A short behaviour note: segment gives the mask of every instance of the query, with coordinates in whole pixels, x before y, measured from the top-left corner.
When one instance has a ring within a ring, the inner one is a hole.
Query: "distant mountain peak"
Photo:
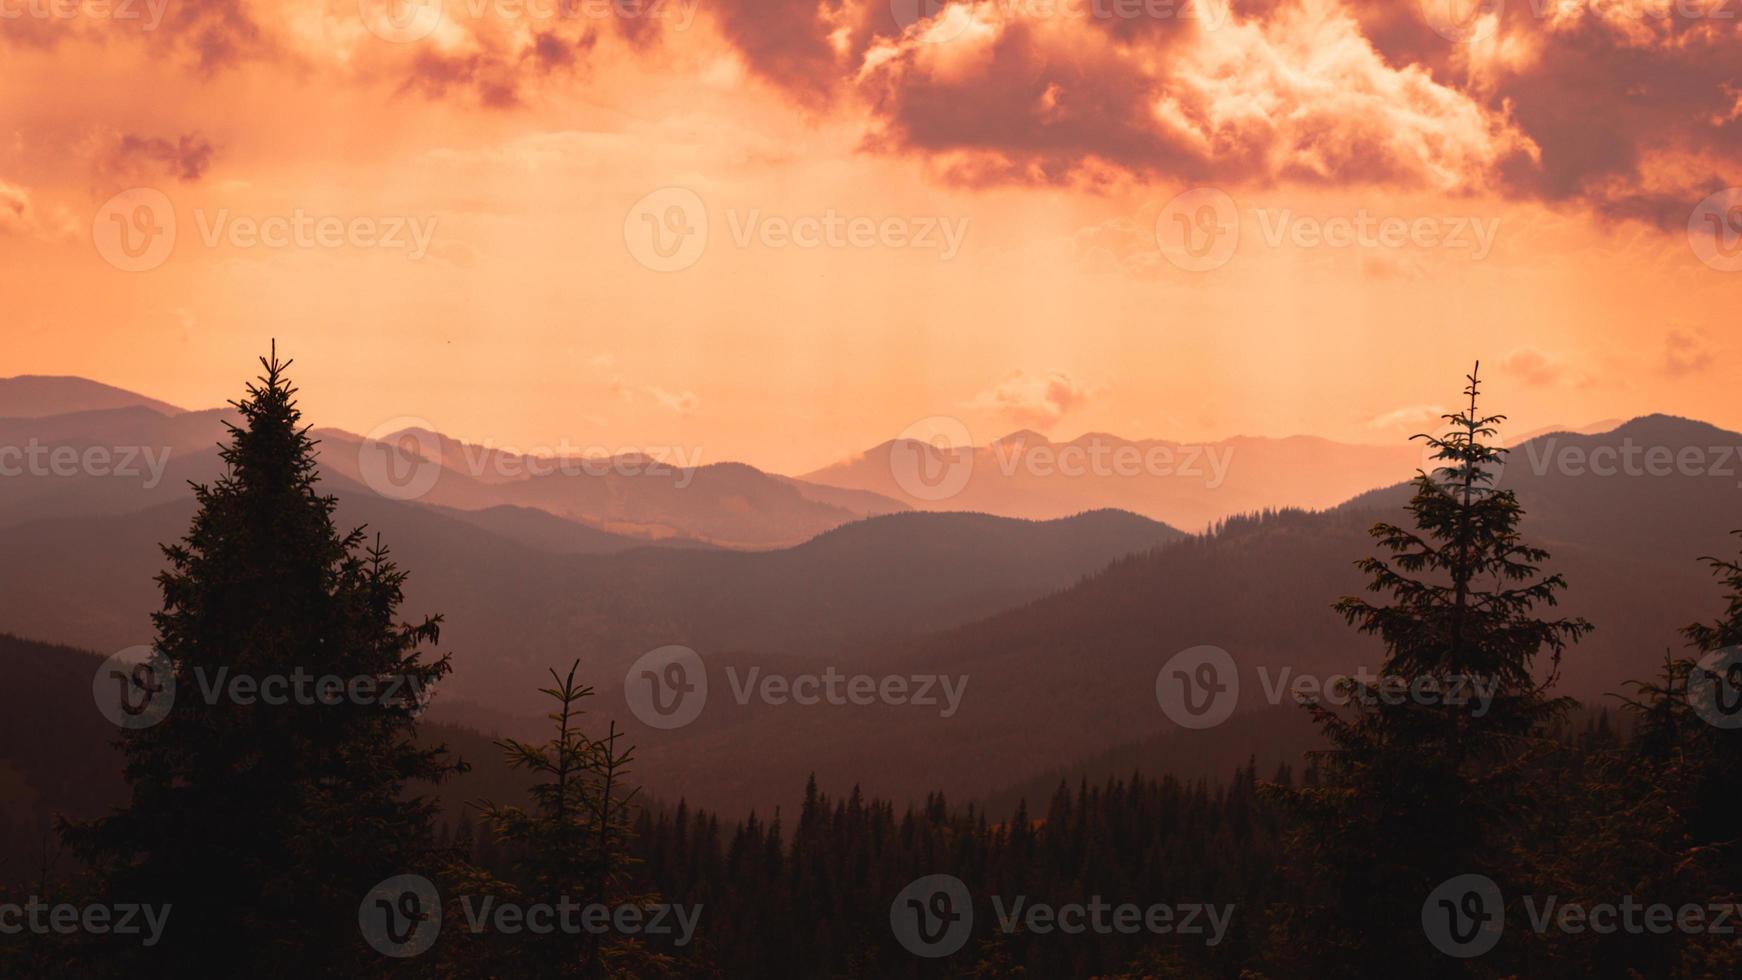
[[[1710,423],[1695,419],[1662,413],[1653,413],[1631,419],[1613,428],[1612,433],[1625,437],[1666,440],[1677,438],[1705,438],[1721,434],[1729,434],[1723,429]]]
[[[79,376],[28,375],[0,378],[0,418],[40,418],[84,412],[134,407],[142,407],[163,415],[180,415],[184,409],[137,393],[80,377]]]
[[[1578,435],[1597,435],[1612,431],[1621,426],[1624,420],[1617,418],[1612,418],[1578,426],[1573,426],[1558,424],[1530,430],[1521,434],[1502,433],[1503,442],[1509,446],[1517,446],[1541,437],[1560,433]]]
[[[1045,445],[1050,443],[1048,437],[1032,429],[1021,429],[1012,432],[997,440],[993,445],[998,446],[1025,446],[1031,444]]]

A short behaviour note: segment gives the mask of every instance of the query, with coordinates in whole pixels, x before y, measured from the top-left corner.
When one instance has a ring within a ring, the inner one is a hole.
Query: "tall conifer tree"
[[[1379,684],[1350,682],[1348,711],[1315,704],[1310,707],[1333,748],[1317,755],[1319,783],[1291,794],[1305,818],[1291,840],[1313,898],[1283,922],[1282,954],[1303,960],[1297,968],[1439,974],[1461,973],[1462,963],[1431,948],[1420,921],[1422,903],[1439,883],[1465,873],[1505,879],[1510,847],[1506,831],[1526,806],[1520,772],[1546,725],[1568,705],[1547,695],[1564,650],[1592,627],[1582,619],[1539,619],[1535,608],[1554,605],[1565,581],[1540,569],[1549,554],[1524,542],[1518,529],[1523,512],[1513,492],[1493,485],[1506,451],[1490,443],[1505,416],[1480,414],[1478,365],[1467,378],[1465,410],[1444,416],[1450,430],[1440,437],[1423,435],[1440,465],[1418,475],[1408,509],[1412,527],[1380,522],[1370,531],[1386,554],[1358,561],[1379,601],[1347,596],[1334,606],[1359,631],[1379,636],[1385,647]],[[1449,691],[1457,683],[1492,685],[1492,703],[1460,702],[1431,693],[1398,697],[1398,690]]]
[[[157,671],[173,676],[174,705],[157,725],[126,732],[122,740],[131,799],[106,818],[63,828],[67,837],[99,869],[116,900],[172,905],[167,934],[158,948],[144,951],[151,971],[204,976],[277,975],[291,963],[301,976],[344,971],[353,958],[368,955],[356,926],[356,902],[381,878],[419,868],[431,845],[432,800],[406,795],[407,783],[438,780],[458,768],[440,748],[424,749],[414,743],[417,716],[434,683],[451,670],[447,656],[425,661],[420,648],[438,640],[439,616],[413,624],[397,620],[405,575],[361,529],[341,534],[334,525],[335,498],[319,493],[315,448],[275,349],[244,399],[231,403],[240,417],[221,453],[227,472],[211,486],[195,486],[198,510],[183,541],[163,548],[169,567],[158,576],[163,608],[154,615]],[[232,682],[259,683],[271,676],[289,680],[285,704],[233,696]],[[315,683],[323,677],[340,678],[359,695]]]

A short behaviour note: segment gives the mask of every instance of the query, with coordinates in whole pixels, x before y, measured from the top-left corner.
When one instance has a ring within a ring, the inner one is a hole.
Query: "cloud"
[[[822,108],[832,101],[846,74],[847,61],[829,39],[842,25],[847,12],[840,4],[824,0],[724,0],[709,7],[722,34],[741,52],[752,71],[785,91],[806,107]]]
[[[1120,271],[1140,279],[1155,279],[1174,269],[1159,250],[1156,238],[1156,216],[1159,211],[1158,204],[1144,204],[1133,216],[1118,216],[1079,230],[1070,242],[1078,267],[1086,271]]]
[[[280,52],[263,23],[300,19],[286,16],[284,7],[265,7],[266,18],[256,19],[254,5],[246,0],[130,0],[132,2],[16,5],[5,19],[6,29],[0,32],[0,47],[9,45],[48,50],[68,41],[88,41],[103,45],[117,38],[130,39],[182,60],[203,75],[252,59],[278,56]]]
[[[391,44],[367,34],[358,0],[157,0],[160,25],[89,22],[48,26],[26,18],[0,38],[0,45],[113,44],[114,38],[172,52],[206,75],[258,60],[367,85],[383,80],[403,91],[492,111],[524,106],[544,87],[583,86],[601,37],[621,37],[630,53],[659,58],[661,38],[686,30],[697,11],[748,68],[802,111],[862,121],[865,151],[919,158],[936,176],[967,185],[1022,184],[1102,187],[1127,182],[1258,187],[1287,184],[1418,189],[1454,194],[1494,192],[1673,229],[1707,193],[1742,181],[1742,26],[1735,0],[1621,0],[1504,2],[1466,44],[1447,37],[1434,12],[1459,0],[1202,0],[1144,5],[1068,0],[724,0],[612,5],[610,16],[504,14],[511,5],[450,3],[436,33],[413,44]]]
[[[1661,366],[1663,373],[1671,377],[1681,377],[1704,371],[1714,363],[1716,354],[1703,331],[1672,328],[1665,337],[1662,353]]]
[[[1080,408],[1091,399],[1093,392],[1061,371],[1052,371],[1041,377],[1029,377],[1020,372],[1012,375],[996,386],[978,395],[970,405],[976,410],[995,415],[1020,427],[1050,428],[1071,412]]]
[[[1416,404],[1397,408],[1370,418],[1364,423],[1367,427],[1377,430],[1392,430],[1408,427],[1418,428],[1439,419],[1449,411],[1443,406],[1435,404]]]
[[[498,53],[477,51],[455,54],[428,49],[419,49],[411,62],[402,84],[403,90],[413,91],[435,100],[459,94],[475,99],[479,105],[489,108],[508,108],[520,103],[519,88],[515,59],[502,57]]]
[[[927,43],[917,31],[869,50],[862,84],[882,123],[871,144],[886,151],[949,155],[951,176],[978,182],[1081,183],[1107,179],[1107,172],[1234,185],[1281,182],[1376,184],[1466,190],[1479,185],[1501,162],[1530,148],[1504,111],[1493,111],[1419,67],[1390,65],[1362,35],[1357,21],[1329,0],[1279,5],[1268,19],[1251,18],[1211,29],[1183,19],[1127,38],[1098,20],[1026,16],[990,2],[968,5],[973,22],[947,43]]]
[[[186,183],[197,182],[203,178],[214,156],[213,145],[198,133],[185,134],[173,139],[140,136],[131,132],[117,135],[107,150],[102,152],[96,163],[98,173],[114,182],[149,181],[166,178]]]
[[[1101,185],[1122,179],[1252,186],[1283,183],[1410,187],[1455,193],[1494,191],[1553,204],[1587,207],[1607,220],[1641,220],[1667,229],[1685,221],[1692,202],[1742,178],[1742,60],[1734,57],[1742,31],[1732,0],[1607,0],[1601,3],[1512,3],[1463,44],[1436,29],[1431,13],[1445,4],[1389,0],[1204,0],[1182,7],[1224,12],[1224,18],[1116,16],[1108,5],[963,0],[914,6],[934,14],[903,30],[880,2],[793,4],[785,16],[745,16],[745,0],[720,10],[722,28],[753,68],[809,107],[833,98],[844,74],[871,114],[867,149],[922,158],[941,176],[966,184],[1008,183]]]
[[[573,75],[584,67],[599,38],[596,32],[561,21],[553,21],[548,30],[514,31],[480,21],[470,21],[454,46],[420,47],[403,69],[402,90],[414,91],[432,99],[459,98],[489,109],[505,109],[524,104],[526,91],[533,82],[554,75]]]
[[[694,415],[699,406],[699,397],[692,391],[671,392],[656,386],[647,386],[640,389],[650,397],[663,409],[685,417]]]
[[[1512,3],[1469,44],[1448,43],[1427,21],[1422,4],[1380,0],[1350,0],[1364,30],[1388,61],[1420,65],[1480,100],[1489,112],[1505,111],[1529,139],[1533,152],[1503,160],[1498,177],[1509,194],[1550,202],[1582,204],[1609,220],[1635,219],[1669,229],[1686,221],[1690,207],[1713,190],[1737,180],[1736,155],[1742,148],[1742,120],[1736,112],[1742,61],[1735,56],[1742,28],[1733,0],[1609,0],[1598,3]]]
[[[216,77],[254,64],[271,63],[298,74],[310,73],[362,85],[384,81],[405,92],[496,110],[522,105],[534,87],[555,76],[570,84],[582,71],[603,30],[615,30],[635,50],[649,50],[670,24],[685,29],[695,14],[696,0],[621,2],[606,5],[570,0],[543,3],[455,0],[440,3],[441,16],[432,32],[401,44],[370,32],[405,26],[405,4],[400,0],[140,0],[106,5],[109,16],[12,18],[0,36],[0,47],[51,48],[71,40],[97,47],[120,40],[138,45],[155,57],[171,59],[203,77]]]
[[[645,403],[667,412],[686,418],[695,416],[700,408],[701,400],[697,394],[689,390],[673,391],[657,385],[638,384],[621,375],[610,376],[606,383],[613,394],[624,401]],[[586,360],[588,367],[602,375],[606,375],[619,365],[619,358],[611,351],[598,351],[589,355]]]
[[[0,238],[11,236],[29,237],[44,242],[66,241],[89,233],[88,218],[52,202],[52,198],[23,186],[0,179]]]
[[[25,189],[0,181],[0,234],[24,234],[34,225],[30,196]]]
[[[625,400],[645,400],[661,409],[685,418],[694,416],[700,407],[700,398],[693,391],[685,390],[676,392],[654,385],[638,385],[619,378],[610,383],[611,390]]]
[[[1554,385],[1566,379],[1567,373],[1565,366],[1535,350],[1526,348],[1516,351],[1499,363],[1502,371],[1517,378],[1524,384],[1531,387],[1542,387]]]

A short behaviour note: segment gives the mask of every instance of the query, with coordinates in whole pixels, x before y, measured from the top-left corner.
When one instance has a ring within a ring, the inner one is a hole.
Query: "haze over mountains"
[[[811,485],[736,463],[686,465],[688,461],[629,456],[562,459],[528,456],[464,444],[428,430],[403,428],[376,441],[334,428],[316,428],[324,472],[393,496],[453,509],[459,517],[520,535],[566,542],[564,548],[607,551],[657,543],[757,548],[790,546],[858,518],[906,510],[902,504],[870,494]],[[226,435],[227,408],[185,412],[151,399],[77,379],[27,378],[0,379],[0,405],[20,405],[31,399],[74,410],[56,415],[19,408],[12,418],[0,413],[0,445],[86,450],[125,446],[128,457],[102,461],[117,477],[82,482],[52,473],[0,482],[0,518],[80,513],[121,513],[188,496],[186,481],[210,481],[223,471],[216,447]],[[503,509],[536,509],[582,526],[576,530]],[[395,483],[403,477],[420,481],[414,486]],[[69,473],[80,468],[77,462],[57,469]]]
[[[1286,506],[1323,508],[1409,473],[1421,462],[1420,445],[1357,446],[1304,435],[1279,439],[1242,437],[1196,445],[1156,439],[1133,440],[1093,432],[1060,444],[1025,429],[982,447],[942,447],[911,439],[891,440],[855,457],[804,475],[812,483],[874,492],[922,510],[974,510],[1033,519],[1051,519],[1093,506],[1126,509],[1192,531],[1234,514]]]
[[[967,511],[1045,521],[1097,509],[1122,509],[1192,532],[1229,516],[1275,507],[1324,508],[1405,477],[1424,463],[1420,443],[1358,446],[1304,435],[1278,439],[1243,437],[1198,444],[1090,433],[1064,443],[1024,429],[984,447],[948,449],[913,440],[892,440],[852,458],[797,478],[772,474],[742,462],[701,458],[693,449],[670,447],[608,457],[522,453],[462,442],[422,426],[407,425],[373,438],[319,426],[323,468],[388,495],[452,509],[460,516],[537,541],[546,537],[595,551],[652,543],[750,548],[787,547],[853,520],[906,510]],[[214,452],[228,409],[185,412],[158,401],[81,379],[24,377],[0,380],[0,408],[30,402],[71,407],[64,413],[22,408],[0,412],[0,444],[129,445],[168,449],[179,468],[170,483],[213,477],[222,469]],[[156,485],[137,495],[116,487],[111,509],[161,502],[179,491]],[[582,533],[496,508],[533,509],[584,525],[598,534]]]
[[[1357,445],[1308,436],[1280,438],[1239,437],[1208,443],[1183,443],[1157,439],[1131,440],[1103,433],[1088,433],[1067,442],[1056,442],[1035,431],[1022,429],[985,446],[940,446],[913,439],[894,439],[854,457],[804,475],[811,483],[868,491],[926,510],[971,510],[1032,519],[1051,519],[1093,506],[1126,509],[1192,532],[1229,516],[1284,507],[1323,509],[1394,481],[1425,465],[1423,443],[1406,441],[1393,445]],[[1576,428],[1549,427],[1507,440],[1511,445],[1551,432],[1599,433],[1617,427],[1619,419]]]
[[[869,458],[796,481],[734,463],[699,468],[682,488],[678,476],[510,476],[469,448],[437,436],[440,491],[406,501],[376,492],[361,465],[368,452],[401,453],[408,474],[427,458],[396,438],[375,444],[323,429],[324,489],[339,496],[341,524],[369,523],[410,571],[407,613],[443,612],[442,650],[453,650],[457,669],[442,690],[432,716],[513,730],[530,721],[545,667],[577,658],[602,696],[595,712],[630,726],[656,795],[736,808],[784,800],[815,770],[838,792],[855,784],[898,799],[947,784],[955,794],[986,795],[1114,753],[1171,752],[1155,768],[1188,768],[1204,741],[1166,737],[1172,726],[1156,705],[1155,674],[1172,653],[1202,643],[1226,648],[1242,669],[1241,709],[1227,730],[1282,754],[1299,749],[1299,725],[1252,720],[1276,707],[1265,692],[1285,670],[1323,677],[1377,661],[1377,645],[1346,628],[1329,604],[1364,585],[1353,563],[1374,550],[1367,528],[1400,515],[1421,449],[1388,450],[1395,470],[1324,509],[1233,520],[1209,534],[1191,537],[1137,513],[1103,509],[1040,522],[984,514],[908,512],[874,486],[818,484],[824,477],[870,476]],[[1732,551],[1728,531],[1742,524],[1742,435],[1685,419],[1651,415],[1596,434],[1547,433],[1519,447],[1500,478],[1529,511],[1525,531],[1569,582],[1563,612],[1590,618],[1598,628],[1564,663],[1559,691],[1595,700],[1652,671],[1683,625],[1708,613],[1718,594],[1698,557]],[[0,631],[107,652],[148,640],[162,543],[181,536],[194,509],[184,481],[215,479],[221,412],[163,412],[144,404],[106,406],[57,416],[0,419],[0,445],[170,447],[156,479],[82,474],[0,478]],[[966,678],[958,708],[771,704],[743,693],[753,670],[792,678],[831,670],[851,675]],[[693,725],[668,731],[640,725],[625,702],[625,671],[643,652],[672,643],[695,648],[709,672],[708,704]],[[1230,441],[1236,450],[1219,486],[1196,489],[1241,500],[1328,492],[1291,479],[1287,459],[1320,473],[1316,454],[1378,468],[1384,455],[1308,439]],[[987,486],[923,505],[1061,506],[1060,490],[1022,464],[1006,477],[994,446],[977,451],[973,471],[991,465]],[[1065,491],[1115,495],[1135,506],[1146,488],[1165,498],[1180,478],[1147,474],[1064,482]],[[1276,467],[1280,491],[1239,483],[1242,465]],[[773,547],[781,534],[805,534],[801,543]]]
[[[468,662],[452,693],[500,712],[534,700],[546,665],[581,655],[612,675],[652,645],[686,643],[825,655],[849,639],[914,633],[967,621],[1068,585],[1120,555],[1172,540],[1179,532],[1135,515],[1102,511],[1045,524],[969,514],[889,514],[853,523],[851,512],[803,496],[795,483],[734,464],[700,468],[692,474],[623,476],[607,492],[672,501],[663,514],[685,516],[698,535],[675,534],[651,543],[534,508],[501,503],[478,510],[383,496],[362,481],[360,442],[323,431],[323,488],[340,498],[339,520],[377,529],[412,573],[408,601],[449,617],[443,640],[489,653]],[[27,472],[0,480],[0,527],[9,560],[0,565],[0,629],[109,651],[139,643],[159,602],[153,578],[163,565],[158,544],[180,538],[195,507],[187,481],[211,482],[223,471],[212,433],[221,412],[163,415],[142,407],[123,407],[44,419],[0,420],[0,445],[151,448],[151,458],[131,461],[137,472]],[[810,514],[820,532],[784,549],[743,551],[713,548],[699,540],[699,529],[725,526],[789,529]],[[583,491],[595,476],[556,474],[536,479]],[[466,491],[487,484],[445,468],[439,477]],[[723,479],[759,489],[733,497],[716,488]],[[820,496],[852,501],[854,494],[825,491]]]
[[[674,732],[637,732],[649,768],[677,770],[686,786],[709,787],[742,803],[848,760],[869,791],[899,795],[942,784],[974,796],[1141,740],[1188,755],[1147,760],[1146,771],[1192,770],[1202,740],[1153,740],[1174,727],[1157,707],[1156,674],[1172,654],[1203,643],[1227,649],[1240,668],[1240,708],[1229,731],[1240,732],[1244,714],[1273,709],[1268,690],[1304,673],[1320,679],[1379,662],[1379,644],[1352,631],[1329,607],[1366,584],[1353,562],[1375,552],[1368,530],[1377,520],[1400,520],[1411,489],[1400,483],[1321,513],[1290,512],[1236,520],[1214,532],[1125,558],[1072,588],[986,619],[904,643],[868,643],[836,664],[845,673],[966,676],[967,689],[955,714],[913,706],[809,709],[724,700],[715,719]],[[1542,436],[1516,451],[1502,478],[1529,511],[1524,533],[1553,554],[1544,571],[1564,573],[1569,585],[1557,614],[1587,617],[1598,629],[1566,656],[1555,691],[1610,706],[1629,680],[1652,676],[1667,649],[1682,649],[1679,628],[1710,613],[1720,593],[1699,556],[1735,553],[1731,529],[1742,526],[1742,435],[1684,419],[1651,415],[1598,435]],[[1623,456],[1630,446],[1639,460],[1695,453],[1705,462],[1682,471],[1595,474],[1578,461]],[[741,675],[759,662],[722,655],[710,658],[708,713],[715,712],[714,691],[730,690],[729,666]],[[754,772],[716,776],[730,751],[752,751],[759,762]],[[1267,757],[1298,742],[1305,726],[1265,722],[1278,736]],[[793,730],[803,730],[802,748],[793,747]],[[827,768],[813,762],[820,754],[835,761]]]

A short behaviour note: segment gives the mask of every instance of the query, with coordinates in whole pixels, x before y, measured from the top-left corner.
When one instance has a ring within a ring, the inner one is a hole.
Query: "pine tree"
[[[1348,683],[1349,710],[1309,705],[1332,748],[1315,756],[1318,782],[1288,795],[1304,817],[1290,843],[1313,899],[1283,917],[1281,951],[1303,960],[1309,973],[1326,969],[1437,974],[1462,972],[1460,964],[1430,947],[1419,920],[1422,902],[1441,881],[1470,872],[1503,880],[1511,848],[1506,830],[1526,807],[1520,772],[1547,725],[1568,703],[1548,696],[1564,650],[1592,627],[1581,619],[1538,619],[1536,606],[1553,606],[1565,581],[1539,571],[1548,553],[1524,543],[1518,529],[1523,513],[1514,493],[1492,485],[1505,451],[1489,443],[1504,417],[1479,413],[1479,365],[1467,378],[1468,408],[1444,417],[1450,431],[1438,438],[1422,434],[1442,465],[1418,475],[1408,508],[1413,528],[1380,522],[1370,532],[1387,555],[1358,562],[1384,603],[1348,595],[1333,607],[1361,632],[1379,636],[1385,647],[1380,683]],[[1487,711],[1439,697],[1384,697],[1385,686],[1434,683],[1443,691],[1460,677],[1495,685]],[[1537,679],[1542,654],[1548,655],[1547,679]]]
[[[1691,624],[1682,631],[1700,656],[1681,662],[1682,694],[1702,709],[1684,714],[1689,755],[1687,823],[1690,836],[1697,845],[1719,848],[1722,856],[1720,874],[1723,887],[1732,894],[1742,894],[1742,834],[1737,817],[1742,811],[1742,788],[1737,785],[1737,775],[1742,772],[1742,718],[1728,702],[1742,693],[1736,690],[1742,675],[1742,561],[1708,557],[1704,559],[1724,587],[1724,612],[1716,622]]]
[[[1521,842],[1529,845],[1534,880],[1522,889],[1535,895],[1554,894],[1564,903],[1613,903],[1626,896],[1675,908],[1713,900],[1709,854],[1690,842],[1685,830],[1683,792],[1689,762],[1684,749],[1690,728],[1685,694],[1686,662],[1668,658],[1658,681],[1632,684],[1641,694],[1624,700],[1636,724],[1630,743],[1616,738],[1603,711],[1575,738],[1567,725],[1558,751],[1546,755],[1532,771],[1534,820],[1521,831]],[[1544,937],[1520,930],[1507,964],[1523,975],[1561,976],[1584,975],[1704,977],[1734,975],[1733,944],[1713,937],[1649,931],[1565,932]]]
[[[1677,657],[1667,651],[1656,679],[1630,682],[1637,695],[1623,699],[1637,721],[1635,737],[1625,751],[1613,751],[1605,778],[1589,779],[1593,787],[1570,807],[1598,829],[1584,836],[1598,840],[1627,842],[1625,847],[1591,848],[1563,863],[1587,875],[1603,876],[1610,892],[1640,893],[1672,907],[1735,901],[1742,893],[1742,834],[1738,834],[1736,817],[1742,798],[1734,777],[1742,768],[1742,725],[1731,702],[1737,694],[1737,645],[1742,642],[1742,563],[1711,557],[1703,558],[1725,587],[1725,612],[1715,623],[1695,623],[1681,630],[1697,656]],[[1733,976],[1742,970],[1742,952],[1726,937],[1710,934],[1611,938],[1587,958],[1609,970],[1628,967],[1678,976]]]
[[[227,470],[214,484],[193,487],[199,508],[183,541],[162,548],[169,567],[158,576],[163,608],[154,615],[157,668],[174,678],[175,701],[162,722],[125,733],[121,743],[132,798],[108,817],[62,828],[70,843],[99,871],[116,900],[172,905],[167,935],[149,954],[151,971],[207,975],[276,975],[293,968],[304,975],[338,970],[369,954],[356,929],[356,904],[376,881],[417,868],[431,849],[432,799],[406,796],[408,784],[435,781],[458,769],[441,748],[419,748],[414,740],[417,718],[435,683],[450,671],[448,656],[425,662],[420,649],[439,640],[439,616],[414,624],[397,621],[405,576],[378,541],[366,548],[363,528],[340,534],[334,524],[335,497],[319,493],[315,443],[302,423],[293,387],[274,351],[244,399],[230,403],[240,416],[220,454]],[[232,693],[231,680],[261,681],[284,678],[272,702]],[[314,682],[330,676],[354,685],[357,697]]]
[[[622,736],[612,721],[605,736],[593,739],[581,729],[582,702],[595,693],[593,687],[576,682],[577,660],[563,677],[552,670],[553,686],[539,689],[558,703],[548,717],[556,729],[547,743],[533,744],[509,738],[498,741],[510,768],[534,774],[540,780],[530,788],[530,807],[476,803],[491,834],[518,854],[516,883],[485,885],[506,892],[511,888],[531,902],[555,906],[567,899],[584,907],[651,904],[655,896],[635,890],[632,872],[635,862],[628,845],[633,838],[638,789],[627,784],[634,749],[618,747]],[[543,936],[508,954],[511,964],[540,976],[601,977],[650,973],[664,969],[664,958],[649,952],[634,937],[616,936],[606,942],[598,933],[582,931]]]

